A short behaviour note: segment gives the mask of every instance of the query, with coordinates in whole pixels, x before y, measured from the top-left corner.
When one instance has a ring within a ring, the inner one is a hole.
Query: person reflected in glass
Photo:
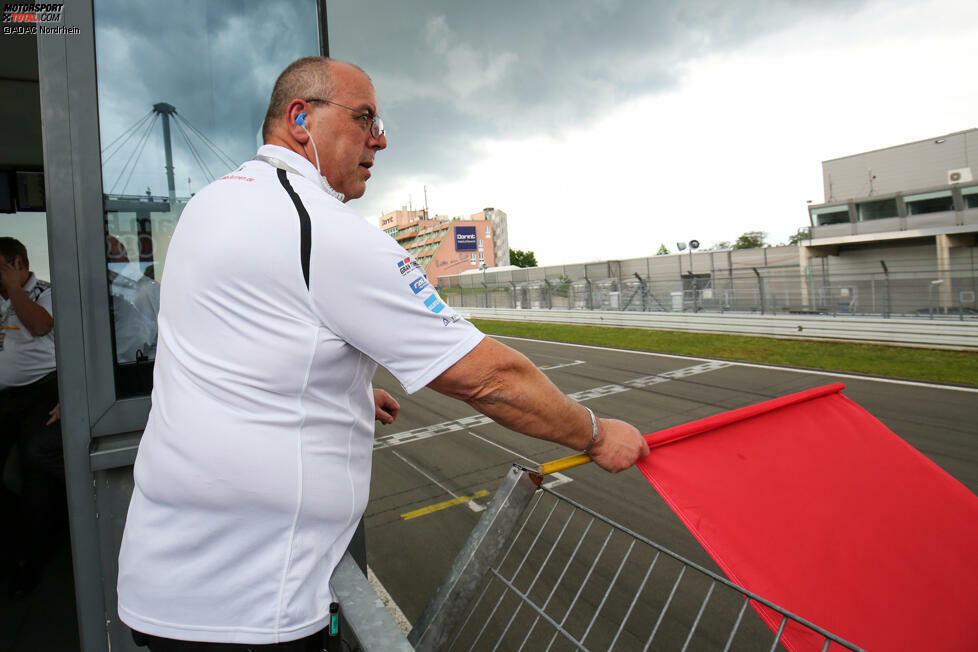
[[[108,235],[106,240],[108,273],[116,341],[116,360],[121,363],[155,358],[157,337],[157,317],[159,310],[160,287],[158,283],[141,269],[139,264],[130,260],[127,249],[121,240],[113,235]]]

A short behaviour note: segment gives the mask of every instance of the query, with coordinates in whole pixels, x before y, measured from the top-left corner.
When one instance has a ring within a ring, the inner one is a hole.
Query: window
[[[905,196],[904,199],[907,210],[907,215],[914,215],[947,211],[954,211],[952,192],[948,190],[939,191]]]
[[[969,209],[978,208],[978,186],[971,186],[973,187],[962,188],[961,191],[965,209]]]
[[[486,238],[490,238],[492,234],[491,224],[487,224],[485,228],[485,236]]]
[[[470,253],[470,264],[475,264],[476,262],[476,255],[473,251],[473,253]]]
[[[895,198],[861,203],[857,204],[858,221],[862,222],[867,221],[890,218],[898,216],[897,206]]]
[[[484,241],[481,239],[479,239],[478,242],[478,249],[479,251],[483,251],[484,249]]]
[[[485,256],[484,251],[480,251],[479,254],[479,260],[480,262],[484,262],[485,260]]]
[[[102,168],[105,220],[106,280],[109,292],[118,397],[145,394],[150,388],[155,354],[161,277],[174,229],[187,202],[196,191],[253,157],[275,76],[293,59],[320,53],[316,0],[218,0],[169,2],[94,0],[94,11],[99,129],[103,149]],[[243,76],[241,52],[247,52],[262,64]],[[164,148],[163,133],[170,134],[169,150]],[[167,174],[166,155],[171,154],[172,166]]]
[[[846,223],[850,222],[848,210],[848,206],[844,205],[838,205],[810,209],[810,213],[815,226],[821,226],[833,224]]]

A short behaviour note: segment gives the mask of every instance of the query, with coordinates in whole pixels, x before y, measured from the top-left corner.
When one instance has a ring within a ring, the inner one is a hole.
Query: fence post
[[[887,266],[884,260],[879,260],[880,263],[883,269],[885,278],[885,287],[886,309],[884,314],[884,318],[890,318],[891,308],[890,280]]]
[[[761,276],[756,267],[752,267],[752,269],[755,274],[757,278],[758,285],[760,298],[760,305],[761,315],[765,315],[765,301],[763,284],[763,280]]]
[[[460,618],[481,586],[492,564],[508,542],[524,511],[538,488],[542,476],[514,465],[497,491],[491,503],[476,525],[466,543],[410,633],[408,639],[415,649],[428,651],[445,649],[447,641],[459,623]]]

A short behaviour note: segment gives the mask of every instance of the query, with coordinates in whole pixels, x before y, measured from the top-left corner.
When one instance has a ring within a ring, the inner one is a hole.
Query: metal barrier
[[[516,321],[608,326],[661,330],[835,341],[844,341],[958,350],[978,350],[978,320],[960,321],[956,319],[919,320],[915,319],[887,319],[864,317],[834,317],[811,315],[769,315],[698,313],[648,313],[615,311],[549,310],[528,310],[463,308],[459,311],[467,317]]]
[[[350,554],[346,553],[334,572],[330,584],[341,606],[343,621],[350,631],[343,636],[344,641],[354,640],[359,649],[389,652],[407,652],[413,649],[390,614],[378,598],[377,594]]]
[[[840,256],[806,257],[797,246],[780,246],[760,249],[695,252],[694,256],[670,255],[625,260],[504,270],[488,270],[483,274],[446,275],[438,278],[438,292],[451,306],[465,308],[560,309],[634,312],[729,313],[856,315],[929,319],[952,316],[960,320],[978,320],[978,260],[974,246],[953,248],[946,264],[937,266],[931,246],[885,251],[885,260],[871,251],[848,251]]]
[[[855,651],[858,647],[562,495],[539,486],[542,475],[514,465],[408,639],[420,650],[574,649],[583,650],[647,650],[654,644],[657,649],[777,649],[785,629],[804,630],[824,652],[833,644]],[[775,635],[750,608],[750,603],[762,605],[781,622]]]

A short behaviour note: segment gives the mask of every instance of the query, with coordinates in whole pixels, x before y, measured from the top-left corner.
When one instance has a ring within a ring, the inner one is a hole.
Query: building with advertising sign
[[[398,210],[382,215],[378,222],[379,227],[397,240],[425,270],[431,283],[437,285],[440,276],[457,274],[474,269],[485,263],[489,268],[509,264],[509,250],[506,232],[506,213],[493,208],[488,208],[467,218],[438,216],[428,219],[424,210],[410,210],[403,206]]]

